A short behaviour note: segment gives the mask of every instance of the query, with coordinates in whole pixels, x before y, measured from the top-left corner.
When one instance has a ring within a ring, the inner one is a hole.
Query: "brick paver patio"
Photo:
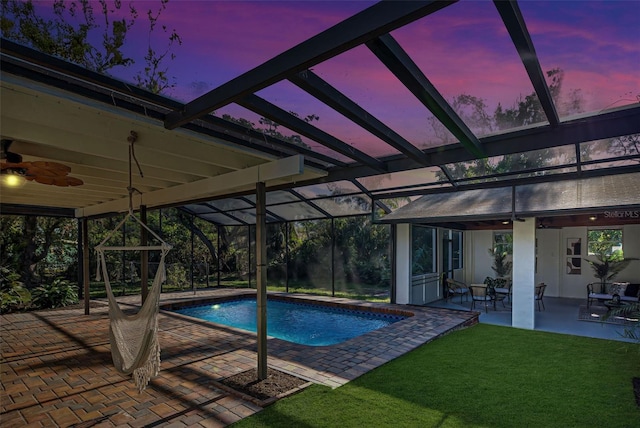
[[[159,319],[162,366],[161,372],[142,393],[138,392],[130,378],[119,373],[112,367],[108,334],[108,311],[106,306],[91,309],[91,315],[84,315],[82,308],[3,315],[0,319],[1,382],[0,425],[4,428],[29,426],[126,427],[223,427],[262,409],[259,405],[221,387],[220,380],[245,370],[255,368],[257,363],[255,334],[186,318],[172,313],[162,312]],[[321,347],[311,347],[273,339],[268,340],[268,365],[319,384],[337,387],[447,332],[477,322],[477,313],[463,312],[444,309],[377,304],[341,299],[310,297],[314,299],[411,311],[414,316],[340,344]],[[194,299],[193,293],[163,293],[162,303]],[[198,291],[198,298],[247,292],[235,290]],[[118,299],[123,304],[139,304],[139,295]]]

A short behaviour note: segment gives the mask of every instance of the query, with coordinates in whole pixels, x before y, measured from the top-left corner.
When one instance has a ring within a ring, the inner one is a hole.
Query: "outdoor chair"
[[[448,294],[452,299],[456,295],[460,295],[460,301],[462,305],[462,297],[465,296],[465,301],[468,301],[469,287],[465,283],[449,278],[448,277],[446,281]]]
[[[547,284],[541,283],[537,285],[535,287],[535,300],[537,304],[538,311],[540,311],[540,304],[542,304],[542,308],[546,310],[543,300],[544,292]]]
[[[486,314],[488,311],[487,306],[493,301],[492,297],[488,293],[488,287],[484,285],[473,284],[469,286],[469,290],[471,295],[472,303],[471,309],[474,310],[476,302],[483,302],[485,307]]]
[[[504,303],[504,298],[511,302],[511,279],[499,278],[496,281],[496,286],[494,289],[496,292],[496,296],[501,297],[500,301],[501,299]]]
[[[504,299],[510,301],[512,290],[512,283],[510,278],[498,278],[494,279],[488,276],[485,280],[485,284],[494,289],[496,300],[500,300],[504,305]]]

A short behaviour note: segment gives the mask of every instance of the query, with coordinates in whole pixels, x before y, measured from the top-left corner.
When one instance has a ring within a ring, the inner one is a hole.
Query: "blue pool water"
[[[308,304],[297,303],[274,300],[267,300],[267,335],[299,344],[314,346],[320,346],[336,344],[371,331],[384,327],[405,318],[401,316],[351,310]],[[255,299],[242,299],[237,300],[178,309],[173,311],[181,314],[253,332],[257,332],[257,305]]]

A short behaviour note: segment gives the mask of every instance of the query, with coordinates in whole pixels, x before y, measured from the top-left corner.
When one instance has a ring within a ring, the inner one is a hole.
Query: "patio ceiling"
[[[23,155],[25,161],[59,162],[71,167],[71,175],[85,181],[81,187],[56,187],[30,182],[18,190],[2,189],[2,213],[49,212],[83,217],[121,212],[128,208],[128,138],[133,130],[138,135],[134,147],[145,177],[139,177],[134,164],[132,185],[143,194],[134,196],[135,206],[183,206],[184,210],[220,225],[255,223],[255,181],[267,181],[267,221],[288,221],[365,214],[378,211],[387,213],[420,195],[523,185],[543,181],[579,180],[640,171],[638,144],[630,144],[624,151],[608,149],[607,141],[623,137],[637,140],[640,133],[640,104],[637,100],[571,116],[559,113],[518,2],[494,2],[505,33],[546,119],[518,128],[489,133],[475,128],[461,116],[427,75],[423,62],[400,43],[403,27],[426,22],[448,10],[452,1],[379,2],[187,103],[152,94],[124,82],[92,72],[3,39],[1,45],[1,138],[13,140],[11,151]],[[396,83],[414,99],[413,110],[436,119],[450,138],[424,143],[404,136],[411,134],[405,129],[391,125],[316,72],[339,56],[367,50]],[[317,108],[329,109],[358,128],[366,143],[354,143],[329,127],[314,125],[268,97],[269,91],[284,84],[300,89]],[[221,117],[219,112],[230,106],[270,120],[301,137],[303,144],[269,135]],[[545,157],[543,162],[534,166],[514,166],[500,173],[460,175],[456,166],[482,158],[494,163],[512,154]]]

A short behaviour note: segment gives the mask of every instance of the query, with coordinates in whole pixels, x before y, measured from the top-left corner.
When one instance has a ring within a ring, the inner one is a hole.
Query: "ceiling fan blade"
[[[68,176],[66,177],[64,177],[68,186],[78,186],[84,184],[83,181],[77,178]]]
[[[71,172],[71,168],[66,165],[55,162],[39,161],[34,161],[30,164],[38,168],[67,173]]]
[[[52,170],[41,168],[36,167],[32,165],[29,165],[26,171],[26,175],[32,176],[53,177],[65,176],[67,173],[61,173],[55,170]]]
[[[16,163],[7,162],[5,163],[0,163],[0,168],[1,170],[10,169],[27,169],[29,166],[29,164],[25,162],[25,163],[20,162]]]
[[[37,176],[33,176],[33,180],[34,180],[39,183],[49,185],[55,184],[55,181],[56,177],[47,176],[39,175],[35,175]]]
[[[52,184],[59,187],[67,187],[67,183],[66,178],[68,177],[62,176],[57,176],[53,178],[53,182]]]
[[[58,176],[56,177],[52,177],[53,181],[51,184],[52,184],[59,187],[66,187],[82,185],[83,184],[82,180],[78,179],[74,177],[62,176]]]

